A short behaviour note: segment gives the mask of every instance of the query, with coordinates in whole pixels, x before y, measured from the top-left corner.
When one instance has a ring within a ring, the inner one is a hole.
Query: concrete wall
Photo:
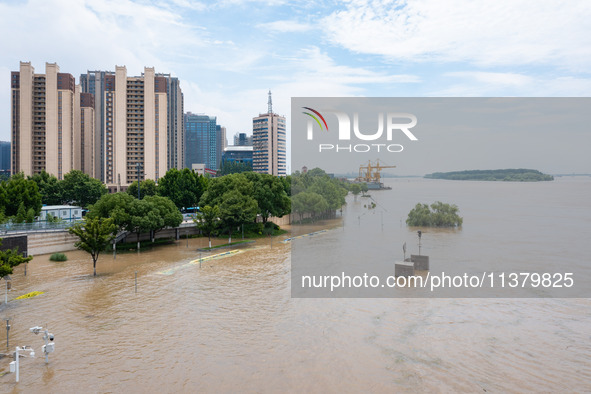
[[[25,257],[28,249],[27,239],[27,235],[23,235],[21,236],[13,236],[5,237],[1,238],[2,241],[0,246],[0,250],[5,250],[17,248],[19,252],[24,253]]]
[[[53,232],[28,233],[28,255],[35,255],[46,254],[75,250],[74,243],[79,239],[75,236],[70,234],[66,231],[57,231]]]

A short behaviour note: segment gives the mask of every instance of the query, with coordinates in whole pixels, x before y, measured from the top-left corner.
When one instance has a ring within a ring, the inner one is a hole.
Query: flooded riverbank
[[[29,265],[26,278],[21,267],[16,268],[10,298],[33,291],[44,291],[42,295],[27,300],[11,301],[0,310],[0,318],[11,317],[10,345],[33,345],[37,353],[36,359],[21,359],[21,383],[14,383],[14,373],[0,377],[0,391],[5,392],[266,392],[310,392],[513,391],[591,391],[591,300],[583,299],[295,299],[290,296],[290,243],[281,242],[287,235],[245,245],[239,253],[191,265],[199,256],[198,248],[207,246],[207,238],[184,240],[146,252],[101,256],[97,266],[98,278],[92,278],[92,263],[86,252],[68,252],[68,262],[50,262],[49,255],[37,256]],[[55,336],[56,348],[47,366],[40,355],[42,340],[27,330],[36,325],[48,326]],[[420,180],[395,185],[393,192],[402,186],[435,196],[442,186]],[[304,229],[339,231],[339,218]],[[321,235],[301,238],[297,242],[324,242]],[[468,193],[482,193],[482,185],[468,184]],[[459,204],[465,216],[473,215],[472,207]],[[0,347],[5,347],[5,332],[0,326]],[[585,196],[580,196],[582,209],[589,209]],[[9,359],[0,359],[0,368],[7,369]],[[578,191],[581,185],[556,185]],[[401,227],[398,218],[385,224]],[[138,277],[137,295],[134,281],[135,271]],[[215,244],[225,243],[227,239],[217,239]],[[559,201],[556,194],[547,197]]]

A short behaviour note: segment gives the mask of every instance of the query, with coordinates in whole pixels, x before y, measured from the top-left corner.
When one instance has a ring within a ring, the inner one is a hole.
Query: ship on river
[[[391,187],[385,186],[381,181],[381,170],[387,168],[394,168],[397,166],[385,165],[380,163],[378,158],[374,164],[369,160],[367,165],[360,165],[359,170],[359,176],[355,179],[354,183],[365,183],[369,190],[391,190]]]

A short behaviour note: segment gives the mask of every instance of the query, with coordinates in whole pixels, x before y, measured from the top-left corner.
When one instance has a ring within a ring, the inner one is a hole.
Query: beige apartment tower
[[[156,77],[153,68],[145,68],[142,77],[128,77],[125,66],[117,66],[114,75],[106,75],[104,101],[103,106],[105,123],[104,146],[104,180],[109,188],[114,190],[127,186],[138,179],[152,179],[156,181],[168,171],[167,160],[167,106],[166,79],[162,77]]]
[[[36,174],[44,170],[62,180],[63,175],[74,169],[74,154],[77,129],[75,111],[77,104],[74,77],[70,74],[59,72],[59,67],[54,63],[46,63],[46,74],[35,74],[34,69],[29,62],[20,62],[20,71],[11,73],[11,116],[12,154],[11,173],[22,172],[26,175]]]

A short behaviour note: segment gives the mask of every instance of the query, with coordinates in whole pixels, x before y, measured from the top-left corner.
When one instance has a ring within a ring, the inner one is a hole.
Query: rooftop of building
[[[253,150],[253,146],[243,145],[228,145],[224,150],[224,152],[237,151],[251,151]]]

